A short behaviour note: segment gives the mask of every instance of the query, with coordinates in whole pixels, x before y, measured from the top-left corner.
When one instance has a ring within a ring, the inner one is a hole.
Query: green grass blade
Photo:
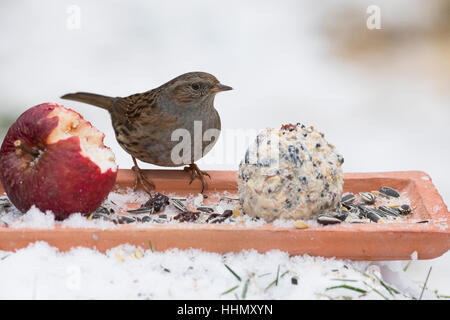
[[[264,273],[266,274],[258,275],[258,279],[259,278],[272,274],[270,273]]]
[[[277,283],[278,277],[270,283],[270,284],[263,290],[266,291],[272,287],[272,286],[277,285]],[[288,270],[286,271],[280,276],[279,277],[279,278],[283,278],[289,271]]]
[[[406,272],[411,264],[412,263],[412,259],[411,261],[409,261],[405,267],[403,269],[404,272]]]
[[[243,299],[246,299],[247,291],[248,291],[248,287],[250,280],[250,278],[248,278],[245,283],[244,286],[242,296]]]
[[[148,243],[150,248],[153,253],[154,251],[151,240],[148,240]]]
[[[429,279],[430,274],[432,269],[432,267],[430,267],[430,268],[427,275],[424,285],[421,292],[420,296],[418,300],[421,300],[423,296],[423,294],[425,290],[427,283]]]
[[[347,285],[338,285],[340,286],[335,286],[326,288],[325,291],[341,288],[344,289],[346,289],[354,291],[361,293],[367,293],[367,291],[362,289]]]
[[[373,291],[375,292],[386,300],[388,300],[390,299],[385,296],[379,291],[371,286],[365,282],[363,280],[363,283]]]
[[[222,293],[221,295],[225,295],[232,292],[233,291],[239,287],[239,285],[237,285],[233,287]]]
[[[241,281],[242,280],[240,276],[235,273],[237,272],[235,272],[226,264],[223,265],[236,277],[238,281]]]
[[[337,281],[350,282],[358,282],[358,280],[350,279],[343,279],[337,278],[333,278],[329,280]]]
[[[278,286],[279,275],[280,269],[280,265],[278,265],[277,272],[276,280],[275,285]]]
[[[375,277],[386,290],[394,297],[394,292],[395,294],[399,294],[401,293],[397,290],[389,286],[379,278],[375,275],[374,275]]]

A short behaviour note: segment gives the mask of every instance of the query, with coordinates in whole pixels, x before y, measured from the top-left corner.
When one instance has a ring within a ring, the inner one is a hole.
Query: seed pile
[[[0,210],[1,212],[6,211],[13,206],[6,195],[4,195],[0,197]]]
[[[14,208],[12,204],[6,195],[4,195],[0,197],[0,215],[7,213],[12,209]],[[0,217],[0,226],[8,227],[8,223],[4,221],[3,220],[1,216]]]
[[[200,194],[196,196],[184,197],[165,195],[161,193],[154,193],[149,199],[139,198],[142,203],[139,208],[123,212],[125,204],[119,205],[111,200],[107,200],[93,213],[89,216],[87,220],[100,219],[118,224],[145,223],[154,223],[159,224],[184,222],[210,224],[256,221],[263,222],[260,218],[247,216],[241,206],[238,196],[222,195],[211,195],[206,204],[205,202],[206,196]],[[321,225],[328,225],[344,223],[391,223],[405,221],[413,212],[408,199],[402,197],[398,191],[392,188],[384,186],[377,191],[367,191],[356,194],[348,193],[344,194],[338,203],[337,209],[324,212],[315,217],[315,221]],[[1,218],[6,214],[18,212],[10,202],[6,195],[0,197],[0,226],[7,227],[8,223]],[[299,229],[307,229],[311,221],[303,221],[299,220],[293,222],[295,227]],[[424,223],[429,221],[424,220],[417,223]]]
[[[402,202],[399,192],[392,188],[384,186],[377,191],[365,192],[361,192],[357,195],[350,193],[344,194],[339,202],[337,210],[333,212],[321,214],[317,217],[317,222],[323,225],[338,224],[343,222],[350,223],[382,223],[397,222],[404,219],[410,215],[413,211],[409,204]]]
[[[238,197],[223,196],[216,201],[209,205],[204,204],[204,197],[201,193],[192,199],[184,197],[170,197],[160,193],[155,193],[137,209],[126,211],[126,214],[118,214],[114,208],[116,204],[110,201],[106,201],[100,208],[89,217],[89,219],[99,219],[99,218],[119,224],[138,223],[172,223],[181,222],[204,223],[221,223],[227,221],[233,222],[237,217],[242,216]]]

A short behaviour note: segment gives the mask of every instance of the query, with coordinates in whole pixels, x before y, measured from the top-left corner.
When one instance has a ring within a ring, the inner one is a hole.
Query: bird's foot
[[[145,192],[151,195],[151,190],[155,188],[155,184],[149,179],[145,177],[143,172],[139,167],[133,166],[132,169],[134,171],[135,175],[135,181],[134,190],[138,190],[137,189],[139,185],[143,188]]]
[[[210,175],[205,171],[201,171],[195,163],[194,163],[184,168],[184,171],[189,172],[190,172],[191,178],[191,179],[189,183],[190,185],[195,179],[196,178],[200,179],[200,180],[202,184],[202,188],[201,192],[202,194],[204,190],[206,185],[206,181],[204,177],[206,176],[210,178],[211,179]]]
[[[136,161],[133,157],[133,161],[135,165],[132,168],[132,170],[135,174],[135,181],[134,190],[136,190],[139,185],[143,188],[146,193],[148,193],[151,197],[151,190],[155,188],[155,184],[151,181],[153,180],[148,179],[145,177],[143,172],[139,167]]]

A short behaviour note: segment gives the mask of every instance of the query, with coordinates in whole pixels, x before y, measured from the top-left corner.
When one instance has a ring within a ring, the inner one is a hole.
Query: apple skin
[[[64,108],[55,104],[45,103],[31,108],[22,114],[10,128],[4,140],[0,150],[0,180],[11,202],[22,212],[26,212],[34,205],[42,211],[51,210],[55,215],[56,219],[61,220],[73,213],[80,213],[87,215],[96,210],[108,195],[114,185],[118,172],[110,169],[103,173],[97,165],[87,157],[81,154],[80,140],[76,135],[65,140],[61,140],[53,144],[46,144],[47,138],[58,125],[59,117],[47,117],[56,108]],[[40,145],[45,147],[44,151],[34,165],[29,165],[36,158],[25,152],[17,152],[17,148],[14,144],[15,140],[20,140],[30,148]]]

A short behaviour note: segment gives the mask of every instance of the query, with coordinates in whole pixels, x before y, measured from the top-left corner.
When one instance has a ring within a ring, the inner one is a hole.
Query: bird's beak
[[[214,87],[210,90],[210,91],[215,93],[223,91],[228,91],[233,89],[232,87],[219,83]]]

